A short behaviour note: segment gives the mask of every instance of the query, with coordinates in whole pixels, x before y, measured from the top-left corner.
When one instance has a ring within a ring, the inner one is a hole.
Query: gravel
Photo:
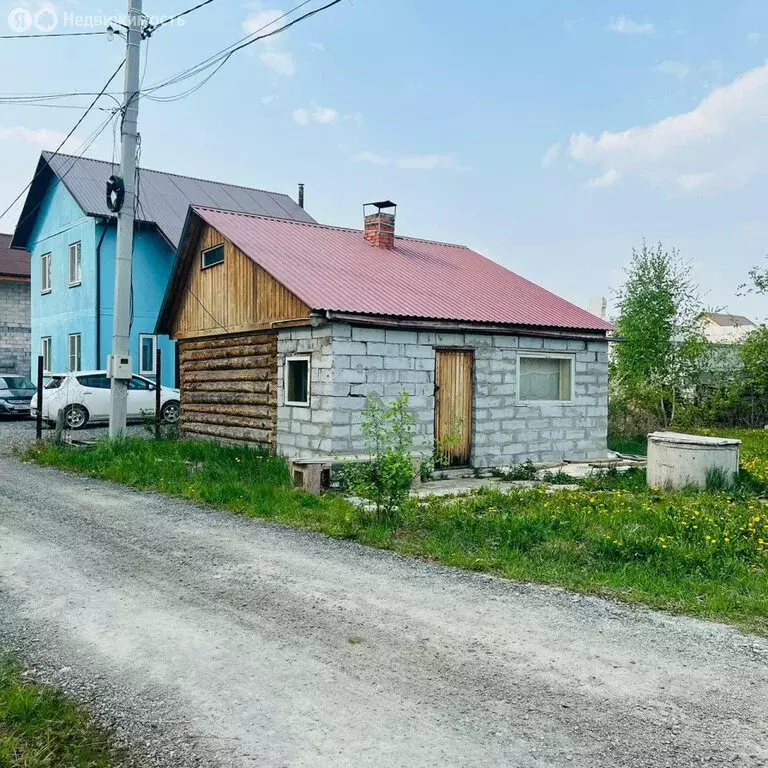
[[[87,705],[151,766],[429,767],[612,768],[768,765],[768,642],[729,627],[632,608],[595,598],[468,573],[213,510],[201,506],[0,458],[0,644],[16,648],[37,673]]]

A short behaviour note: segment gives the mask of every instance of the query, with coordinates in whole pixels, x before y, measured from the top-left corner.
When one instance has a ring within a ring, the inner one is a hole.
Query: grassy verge
[[[544,582],[659,608],[738,624],[746,629],[768,634],[768,544],[768,510],[746,485],[731,493],[664,493],[645,488],[642,472],[609,475],[587,481],[582,489],[548,495],[542,490],[523,490],[504,493],[490,489],[455,498],[433,498],[407,506],[396,525],[378,524],[336,495],[313,496],[293,489],[284,461],[247,449],[222,447],[202,442],[129,440],[118,443],[101,443],[87,450],[50,446],[35,447],[26,456],[38,463],[72,470],[142,488],[149,488],[238,512],[320,532],[411,555],[430,558],[462,568],[492,572],[519,580]]]
[[[55,689],[25,681],[22,676],[20,667],[7,655],[0,654],[0,768],[106,768],[110,766],[127,765],[126,756],[118,753],[111,745],[108,737],[90,723],[87,716],[70,703]]]

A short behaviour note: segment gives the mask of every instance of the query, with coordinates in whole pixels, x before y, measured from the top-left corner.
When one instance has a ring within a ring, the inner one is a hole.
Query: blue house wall
[[[115,224],[86,216],[61,181],[54,178],[42,202],[29,240],[28,249],[31,255],[31,313],[33,370],[43,337],[51,337],[51,371],[60,372],[68,370],[68,338],[70,334],[81,333],[81,369],[105,369],[107,356],[111,350],[116,232]],[[166,241],[156,231],[138,230],[134,239],[133,284],[133,320],[130,337],[130,348],[135,372],[139,372],[139,334],[152,334],[175,255]],[[157,341],[163,357],[162,384],[175,387],[175,342],[161,335]],[[69,287],[68,282],[68,245],[79,241],[81,245],[81,285]],[[41,257],[51,252],[51,291],[41,294]],[[96,256],[97,246],[105,226],[106,230],[100,250],[100,342],[97,351],[97,269]]]

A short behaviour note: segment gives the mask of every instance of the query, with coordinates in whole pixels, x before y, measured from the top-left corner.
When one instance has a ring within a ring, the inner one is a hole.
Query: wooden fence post
[[[43,384],[44,362],[43,356],[39,355],[37,363],[37,401],[36,424],[36,438],[39,442],[42,438],[42,426],[43,416],[42,412],[43,400]]]
[[[155,434],[155,438],[159,439],[161,435],[162,401],[161,395],[162,369],[162,357],[160,348],[156,348],[155,375]]]

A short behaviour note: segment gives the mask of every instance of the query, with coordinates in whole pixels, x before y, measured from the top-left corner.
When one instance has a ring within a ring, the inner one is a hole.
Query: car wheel
[[[64,414],[64,419],[66,427],[75,430],[84,428],[87,424],[89,419],[89,415],[86,409],[80,405],[71,405],[66,408]]]
[[[162,420],[168,423],[174,423],[178,422],[180,415],[180,403],[177,401],[168,401],[163,405],[161,412]]]

